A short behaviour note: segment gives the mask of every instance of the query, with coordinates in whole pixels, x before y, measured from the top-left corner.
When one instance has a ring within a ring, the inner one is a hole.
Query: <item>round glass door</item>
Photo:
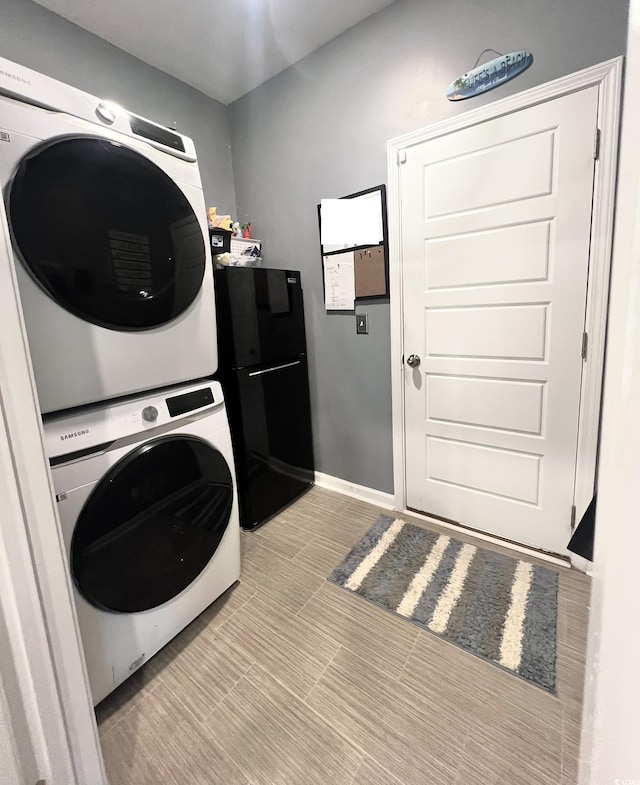
[[[205,246],[200,224],[185,194],[167,174],[140,153],[116,143],[98,138],[64,138],[32,150],[20,163],[9,190],[8,213],[13,240],[24,265],[44,290],[63,308],[86,321],[115,330],[142,330],[162,325],[176,318],[191,304],[201,288],[206,263]]]
[[[218,548],[230,519],[233,500],[232,476],[224,457],[206,442],[193,437],[169,436],[147,443],[121,460],[102,478],[85,504],[78,519],[71,544],[71,569],[78,589],[89,603],[104,610],[126,613],[145,611],[167,602],[188,587],[208,564]]]

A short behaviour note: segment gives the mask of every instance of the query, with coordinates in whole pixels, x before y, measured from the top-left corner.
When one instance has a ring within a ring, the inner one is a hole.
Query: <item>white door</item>
[[[550,551],[563,552],[569,539],[574,490],[590,233],[598,89],[594,87],[482,123],[406,149],[406,161],[400,168],[402,219],[401,233],[403,274],[406,486],[408,506],[508,539]],[[411,354],[421,362],[414,368],[406,364]]]

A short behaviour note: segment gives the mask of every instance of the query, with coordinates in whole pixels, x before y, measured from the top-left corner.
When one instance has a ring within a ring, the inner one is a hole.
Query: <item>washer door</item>
[[[71,567],[74,580],[82,596],[93,605],[104,610],[128,613],[148,610],[167,602],[189,586],[214,556],[229,523],[233,501],[232,475],[224,457],[208,443],[194,437],[168,436],[147,443],[116,463],[98,484],[86,503],[78,519],[71,543]]]
[[[103,138],[62,138],[32,150],[19,164],[8,195],[8,213],[13,241],[26,268],[50,297],[66,310],[84,320],[111,329],[126,331],[148,329],[170,322],[187,309],[200,291],[206,264],[205,245],[200,224],[185,194],[163,170],[134,150]]]

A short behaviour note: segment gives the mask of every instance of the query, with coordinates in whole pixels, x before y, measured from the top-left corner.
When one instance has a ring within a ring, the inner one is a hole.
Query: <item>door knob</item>
[[[407,359],[407,365],[408,365],[413,368],[419,366],[421,361],[419,356],[415,355],[416,354],[411,354]]]

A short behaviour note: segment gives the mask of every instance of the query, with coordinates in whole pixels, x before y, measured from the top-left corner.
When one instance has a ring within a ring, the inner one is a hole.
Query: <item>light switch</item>
[[[367,314],[356,314],[356,330],[357,334],[368,334],[368,318]]]

